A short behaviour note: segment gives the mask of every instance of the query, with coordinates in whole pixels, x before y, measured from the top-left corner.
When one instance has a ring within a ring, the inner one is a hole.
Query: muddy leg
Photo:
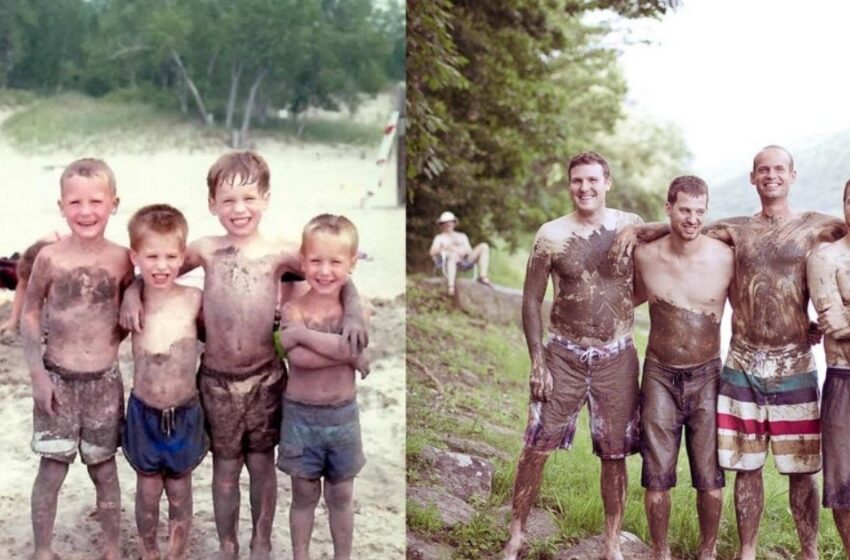
[[[844,549],[846,555],[850,556],[850,509],[842,509],[834,508],[832,511],[833,516],[836,526],[841,537]]]
[[[764,506],[764,496],[762,474],[761,468],[753,471],[740,471],[736,474],[735,485],[735,503],[737,527],[741,544],[740,555],[740,560],[755,560],[756,556],[758,529]]]
[[[698,560],[714,560],[716,557],[716,543],[721,517],[723,498],[723,489],[709,490],[697,491],[697,510],[699,518],[700,532],[700,544],[697,556]]]
[[[157,560],[161,557],[157,540],[157,532],[159,516],[159,503],[163,488],[163,475],[149,475],[137,474],[137,483],[135,509],[136,524],[139,534],[140,551],[143,560]]]
[[[239,508],[240,502],[239,477],[243,464],[242,456],[232,459],[219,458],[213,455],[213,480],[212,484],[213,504],[216,527],[220,543],[220,551],[217,557],[221,560],[235,560],[238,556],[239,545],[237,536]]]
[[[115,458],[113,457],[108,460],[97,464],[88,466],[89,475],[95,486],[98,516],[104,536],[104,560],[119,560],[120,554],[119,548],[120,528],[120,489]]]
[[[250,476],[250,497],[253,527],[252,532],[250,560],[266,560],[270,557],[271,543],[271,531],[274,518],[277,499],[277,474],[274,459],[274,450],[262,453],[247,453],[247,465]]]
[[[169,551],[168,556],[169,560],[182,560],[185,556],[185,551],[191,524],[193,509],[192,486],[192,476],[191,472],[178,478],[165,478],[165,487],[169,505]]]
[[[354,478],[333,483],[326,480],[324,484],[324,492],[325,502],[328,508],[330,529],[334,546],[334,560],[350,560],[352,556],[353,516],[353,486]]]
[[[626,492],[628,482],[625,459],[601,460],[602,466],[600,484],[604,510],[606,519],[605,538],[605,549],[603,557],[607,560],[622,560],[619,540],[625,506]]]
[[[524,542],[524,530],[529,513],[540,487],[544,467],[549,455],[549,451],[538,451],[528,448],[524,448],[520,457],[515,480],[512,508],[512,517],[509,527],[510,538],[503,551],[504,559],[509,560],[515,560]]]
[[[54,556],[51,547],[51,543],[57,507],[58,495],[67,473],[69,464],[45,458],[41,458],[37,475],[34,482],[31,498],[31,515],[34,539],[34,560],[52,560]]]
[[[290,527],[293,552],[293,560],[306,560],[309,556],[309,548],[314,520],[314,513],[321,494],[321,481],[291,477],[292,498],[290,508]]]
[[[669,524],[669,520],[671,505],[669,491],[646,490],[644,500],[645,507],[652,544],[652,549],[651,558],[654,560],[670,560],[670,552],[667,539]]]
[[[789,476],[790,492],[790,504],[801,546],[801,560],[814,560],[818,559],[817,540],[819,525],[819,505],[818,486],[814,475],[806,474],[793,474]]]

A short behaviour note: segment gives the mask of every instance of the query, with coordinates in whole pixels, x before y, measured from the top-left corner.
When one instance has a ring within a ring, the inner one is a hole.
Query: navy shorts
[[[189,472],[199,465],[209,449],[209,440],[204,427],[204,414],[199,398],[195,396],[185,404],[165,410],[156,409],[147,405],[131,393],[128,401],[126,419],[122,440],[122,448],[125,456],[130,464],[137,472],[147,475],[163,474],[168,477],[179,477]]]
[[[357,475],[366,462],[363,452],[361,439],[358,408],[356,399],[337,405],[310,405],[283,398],[283,417],[277,466],[282,471],[296,478],[315,480],[324,477],[332,483],[350,479]]]

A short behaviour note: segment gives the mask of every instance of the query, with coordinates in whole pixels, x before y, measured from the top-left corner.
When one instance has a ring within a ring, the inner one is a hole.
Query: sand
[[[355,558],[404,558],[404,497],[404,339],[397,334],[404,331],[404,209],[395,205],[394,168],[385,169],[382,186],[376,186],[381,173],[375,164],[375,149],[264,141],[256,146],[268,161],[272,176],[271,204],[261,227],[265,234],[297,239],[306,220],[320,212],[346,213],[359,228],[362,250],[369,256],[358,264],[353,278],[363,296],[377,308],[372,322],[373,372],[359,387],[363,440],[368,463],[355,482]],[[118,212],[110,221],[106,237],[126,245],[126,222],[134,210],[147,203],[164,202],[177,206],[188,216],[191,237],[221,233],[221,227],[207,210],[205,178],[207,169],[226,148],[188,151],[171,149],[149,153],[116,152],[24,154],[15,149],[0,135],[3,202],[0,206],[0,256],[19,250],[52,230],[67,230],[57,209],[58,176],[65,164],[80,156],[103,157],[115,170],[121,202]],[[32,548],[29,497],[39,458],[30,451],[32,399],[19,337],[7,335],[0,340],[0,536],[0,558],[28,558]],[[100,536],[95,511],[94,491],[85,469],[79,462],[72,465],[60,495],[53,546],[63,559],[95,558]],[[194,474],[195,517],[190,540],[190,558],[210,558],[218,548],[211,501],[211,459],[209,455]],[[117,458],[122,491],[122,549],[124,558],[136,558],[137,539],[133,512],[135,477],[123,457]],[[290,496],[288,476],[280,475],[278,481],[278,507],[273,536],[274,558],[290,558],[288,515]],[[319,505],[311,550],[315,558],[333,557],[325,507]],[[243,472],[239,535],[243,558],[247,558],[251,524],[247,495],[247,472]],[[121,350],[126,390],[133,384],[129,351],[126,341]],[[8,315],[11,293],[0,289],[0,321]],[[165,551],[167,504],[162,500],[160,538]]]

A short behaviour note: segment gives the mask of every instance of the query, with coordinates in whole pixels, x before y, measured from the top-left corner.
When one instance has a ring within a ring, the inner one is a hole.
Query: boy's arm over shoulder
[[[181,275],[191,271],[204,265],[204,258],[212,244],[212,238],[208,237],[202,237],[188,244],[184,253],[184,262],[180,270]]]
[[[53,384],[50,380],[44,367],[42,355],[42,328],[41,321],[43,305],[48,293],[52,276],[50,261],[53,252],[46,247],[36,258],[27,288],[21,320],[21,329],[25,359],[30,373],[32,384],[33,399],[37,407],[51,416],[57,413],[60,403]]]
[[[344,312],[342,326],[342,336],[347,341],[351,357],[355,356],[368,346],[368,333],[365,317],[358,292],[350,277],[343,287],[340,296]]]

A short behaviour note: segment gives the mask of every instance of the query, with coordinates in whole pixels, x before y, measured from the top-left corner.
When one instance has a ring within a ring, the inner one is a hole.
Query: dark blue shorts
[[[354,478],[366,463],[362,448],[357,400],[335,405],[308,405],[283,398],[283,417],[277,466],[282,471],[296,478],[315,480],[324,477],[332,483]]]
[[[125,456],[132,467],[139,473],[149,475],[162,474],[168,477],[179,477],[193,470],[203,459],[209,448],[209,440],[205,431],[203,409],[197,396],[184,404],[164,411],[148,406],[131,393],[127,405],[126,421],[122,437],[122,448]]]

